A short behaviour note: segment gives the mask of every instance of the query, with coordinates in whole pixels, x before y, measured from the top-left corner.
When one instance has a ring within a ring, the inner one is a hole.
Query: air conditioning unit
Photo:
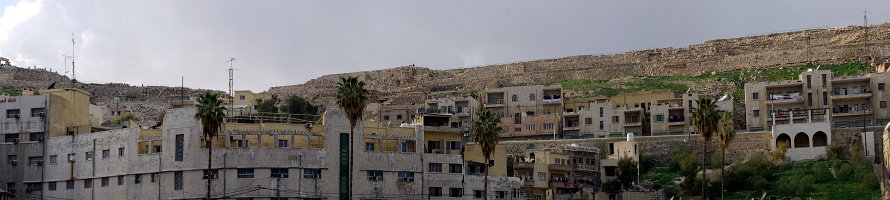
[[[17,160],[10,160],[9,163],[14,166],[18,165],[17,164]]]

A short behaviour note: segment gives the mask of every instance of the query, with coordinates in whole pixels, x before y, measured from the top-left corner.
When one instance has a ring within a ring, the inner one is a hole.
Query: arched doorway
[[[791,141],[791,140],[790,136],[784,133],[782,133],[776,138],[776,142],[775,146],[777,147],[781,145],[778,144],[784,143],[788,144],[790,149]]]
[[[827,134],[821,131],[817,131],[813,136],[813,147],[827,146]]]
[[[809,147],[810,147],[810,144],[809,137],[806,133],[800,132],[796,134],[794,138],[794,148]]]

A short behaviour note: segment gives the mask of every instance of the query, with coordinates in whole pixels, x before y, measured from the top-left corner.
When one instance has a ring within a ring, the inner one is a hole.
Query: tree
[[[623,158],[618,161],[618,166],[617,177],[622,187],[626,190],[632,187],[635,180],[637,180],[637,163],[630,158]]]
[[[294,114],[315,115],[318,111],[318,107],[314,105],[310,102],[303,98],[299,96],[288,96],[285,100],[285,105],[280,109],[284,112],[290,114]]]
[[[698,169],[697,167],[700,166],[699,160],[691,153],[687,154],[681,154],[674,157],[677,165],[677,171],[684,179],[680,188],[684,196],[688,196],[693,194],[693,187],[695,184],[695,180]]]
[[[200,121],[205,141],[206,146],[208,150],[207,176],[207,189],[206,198],[210,199],[211,192],[212,168],[212,140],[220,131],[225,121],[225,109],[223,106],[218,94],[208,91],[198,96],[197,104],[195,105],[197,109],[194,118]]]
[[[135,121],[141,120],[139,119],[141,118],[134,116],[134,115],[130,113],[126,113],[115,119],[110,122],[117,124],[118,124],[122,122]]]
[[[486,169],[485,168],[484,199],[488,200],[488,182],[489,168],[490,166],[488,162],[490,159],[491,155],[494,151],[499,140],[499,133],[501,129],[499,125],[500,121],[494,114],[487,110],[477,113],[478,120],[474,122],[471,129],[472,135],[472,140],[478,145],[479,145],[482,152]]]
[[[259,112],[272,113],[277,113],[279,109],[278,109],[277,105],[279,101],[278,97],[276,95],[272,95],[269,100],[258,99],[257,102],[257,111]]]
[[[734,116],[729,112],[724,112],[719,121],[718,137],[721,146],[721,191],[721,200],[725,197],[724,191],[725,179],[724,180],[725,174],[725,153],[735,136],[735,131]]]
[[[702,135],[703,139],[704,149],[702,157],[703,163],[703,170],[702,192],[704,199],[707,199],[707,171],[706,167],[708,163],[707,157],[708,153],[708,145],[713,135],[717,130],[720,117],[717,111],[716,101],[712,98],[703,97],[696,101],[697,106],[691,108],[692,122],[697,132]]]
[[[336,87],[337,99],[337,104],[345,113],[350,122],[350,137],[354,138],[353,136],[355,127],[358,121],[362,120],[362,114],[367,104],[369,91],[364,88],[365,83],[356,77],[348,76],[346,77],[341,77],[339,82]],[[352,185],[353,153],[354,139],[350,139],[349,156],[349,185],[347,189],[350,194],[346,197],[340,196],[340,199],[352,199]]]

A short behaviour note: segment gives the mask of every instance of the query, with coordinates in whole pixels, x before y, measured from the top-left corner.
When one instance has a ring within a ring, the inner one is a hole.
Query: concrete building
[[[459,129],[462,131],[468,131],[473,121],[478,118],[476,114],[480,109],[481,103],[472,97],[443,97],[439,98],[428,98],[422,106],[416,112],[424,117],[424,125],[435,125],[439,126],[443,125]]]
[[[591,199],[595,193],[600,191],[600,185],[599,149],[586,147],[575,144],[565,144],[554,148],[538,149],[517,156],[513,166],[515,176],[523,179],[524,183],[521,192],[531,199]]]
[[[535,85],[533,86],[524,86],[497,88],[489,88],[485,90],[485,100],[484,109],[489,110],[502,119],[501,124],[504,130],[500,137],[504,139],[551,139],[560,137],[563,111],[562,90],[561,86],[551,86]]]
[[[788,153],[791,160],[809,160],[825,154],[825,148],[833,143],[832,131],[852,128],[882,125],[890,121],[890,112],[887,108],[887,100],[890,96],[885,87],[886,82],[890,82],[890,73],[872,73],[860,76],[834,77],[831,71],[825,70],[810,71],[799,74],[798,80],[745,83],[746,121],[748,130],[768,130],[772,132],[771,146],[774,150],[779,143],[788,143],[790,148]],[[874,146],[873,132],[863,131],[858,134],[867,147]],[[872,148],[865,148],[869,156],[874,156]]]
[[[585,99],[567,100],[564,115],[564,124],[563,130],[567,138],[614,137],[624,137],[626,133],[634,133],[638,136],[669,135],[674,134],[686,134],[693,131],[690,115],[690,105],[694,105],[699,98],[699,94],[691,93],[676,94],[671,91],[663,90],[621,94],[610,98],[602,97]],[[725,111],[731,111],[733,107],[733,101],[727,97],[722,97],[717,99],[718,110]]]
[[[94,132],[78,132],[79,128],[76,124],[67,125],[70,134],[52,134],[43,140],[49,148],[42,152],[27,154],[15,154],[28,158],[28,165],[2,166],[0,180],[22,180],[7,183],[7,188],[30,188],[18,191],[19,197],[50,197],[81,199],[184,199],[204,198],[209,177],[212,190],[211,196],[215,198],[269,198],[334,199],[338,197],[348,175],[352,174],[354,199],[462,199],[482,195],[481,163],[492,163],[490,185],[491,197],[520,198],[518,190],[522,183],[519,179],[506,177],[506,157],[504,148],[498,148],[493,159],[487,162],[479,158],[478,148],[464,144],[462,133],[431,129],[429,140],[425,139],[427,134],[423,125],[393,127],[361,123],[351,137],[349,123],[340,109],[332,108],[323,116],[322,123],[308,123],[299,119],[276,120],[233,120],[226,124],[222,133],[213,139],[213,170],[206,171],[208,150],[200,130],[200,123],[194,119],[195,108],[168,109],[162,126],[157,129],[150,129],[134,127]],[[455,151],[425,151],[432,140],[451,141]],[[342,170],[347,163],[350,145],[354,150],[352,173]],[[53,130],[53,108],[49,107],[47,130]],[[454,171],[433,171],[436,164],[448,166]],[[10,157],[12,150],[4,143],[4,157]],[[43,96],[53,106],[53,95]],[[18,148],[41,149],[36,147],[22,147],[18,144]],[[39,99],[26,102],[39,102],[40,96],[32,96]],[[27,144],[43,144],[35,141]]]
[[[233,103],[232,107],[235,115],[247,115],[255,113],[257,109],[256,108],[257,102],[262,99],[263,100],[267,100],[271,99],[272,95],[266,92],[256,93],[249,90],[236,90],[234,96]],[[228,103],[228,100],[223,101]],[[278,99],[281,101],[282,99]]]

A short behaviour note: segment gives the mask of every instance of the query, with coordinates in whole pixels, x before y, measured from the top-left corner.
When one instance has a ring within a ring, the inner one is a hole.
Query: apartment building
[[[17,184],[26,189],[17,191],[18,197],[89,199],[188,199],[203,198],[210,178],[213,198],[273,198],[332,199],[343,194],[349,172],[345,170],[350,145],[354,150],[352,177],[354,199],[418,199],[429,193],[429,199],[462,199],[481,195],[483,180],[477,163],[492,163],[490,185],[491,196],[506,199],[519,198],[520,179],[506,177],[505,149],[499,149],[492,161],[486,162],[473,155],[481,155],[473,145],[464,145],[461,132],[430,131],[430,140],[425,140],[424,126],[389,127],[374,123],[360,123],[351,137],[349,123],[339,108],[332,108],[322,117],[322,123],[313,123],[297,119],[279,120],[248,120],[230,119],[219,136],[213,138],[212,170],[206,170],[208,150],[198,122],[194,118],[195,108],[168,109],[162,128],[150,129],[135,127],[77,134],[73,136],[51,134],[45,141],[50,148],[43,152],[28,156],[33,165],[3,166],[1,180],[11,180],[7,177],[23,176]],[[467,156],[449,151],[424,151],[431,140],[459,142],[451,145]],[[435,163],[451,167],[453,171],[444,172],[430,171],[430,166]],[[4,150],[4,157],[10,157],[9,151]],[[5,174],[13,170],[20,175]]]
[[[477,119],[476,112],[479,111],[481,105],[479,101],[472,97],[445,97],[435,98],[429,97],[418,110],[417,113],[423,115],[425,125],[430,124],[439,126],[443,124],[452,128],[457,128],[463,131],[468,131],[474,120]]]
[[[694,106],[699,97],[697,93],[685,93],[679,94],[666,90],[622,94],[609,98],[601,97],[567,100],[565,105],[564,120],[565,124],[563,128],[566,138],[613,137],[624,137],[626,133],[635,133],[639,136],[645,136],[679,134],[685,134],[693,131],[691,120],[687,117],[691,113],[690,105]],[[727,97],[722,97],[717,99],[718,110],[725,111],[732,111],[733,101]]]
[[[600,192],[600,172],[599,149],[581,146],[576,144],[567,144],[551,148],[539,149],[517,156],[513,166],[515,176],[521,178],[524,182],[521,192],[530,199],[591,199],[595,193]]]
[[[862,75],[842,77],[835,77],[831,71],[825,70],[810,70],[800,74],[797,80],[749,83],[745,84],[746,120],[748,130],[770,130],[772,134],[772,147],[774,148],[783,142],[789,144],[789,153],[792,160],[812,159],[825,154],[825,148],[832,143],[832,129],[837,129],[883,125],[890,121],[890,115],[886,103],[890,93],[885,92],[885,84],[890,81],[890,74],[884,73],[873,73]],[[864,132],[865,143],[871,141],[867,139],[870,132]]]
[[[256,107],[257,103],[260,99],[265,100],[270,100],[272,95],[266,92],[256,93],[249,90],[234,90],[233,103],[232,108],[235,115],[248,115],[256,112]],[[229,103],[228,98],[222,102]]]
[[[562,90],[560,86],[551,86],[535,85],[533,86],[523,86],[485,89],[485,100],[484,109],[489,110],[501,118],[501,124],[504,131],[500,134],[502,139],[551,139],[560,137],[563,111]]]

